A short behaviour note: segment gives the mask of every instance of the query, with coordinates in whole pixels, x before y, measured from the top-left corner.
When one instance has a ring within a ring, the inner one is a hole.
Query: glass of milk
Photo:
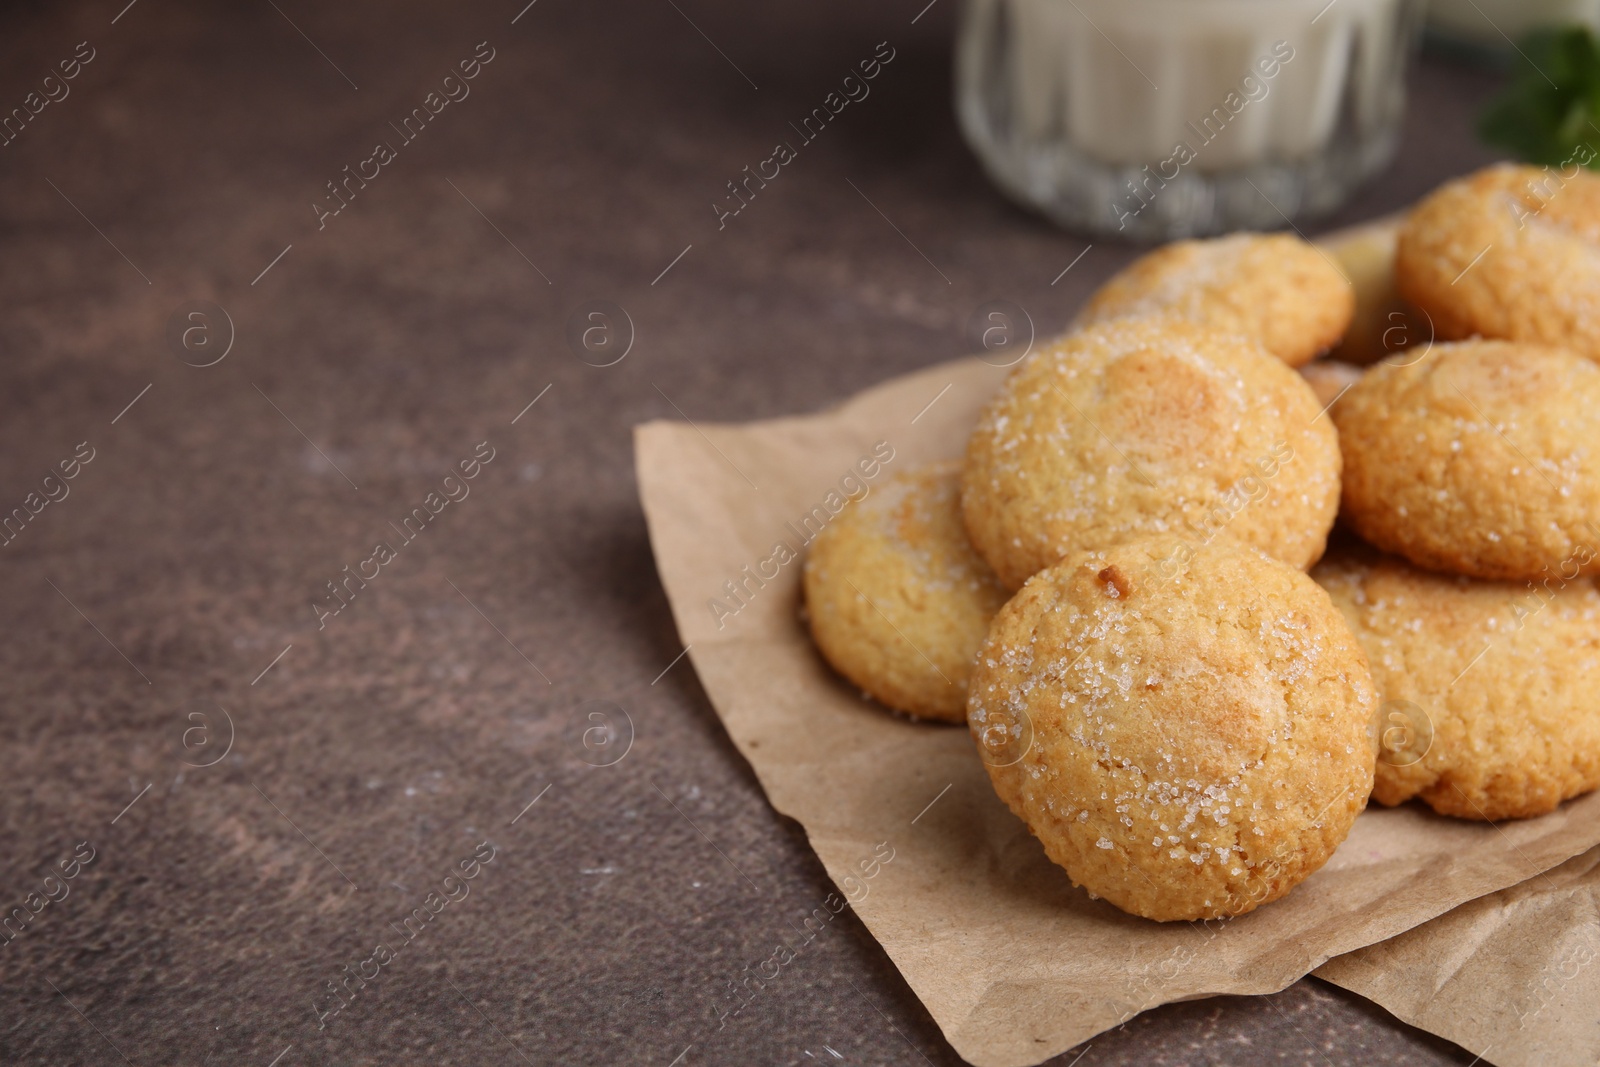
[[[992,178],[1007,194],[1070,228],[1145,240],[1273,228],[1332,209],[1395,155],[1404,103],[1404,75],[1422,12],[1422,0],[968,0],[956,50],[956,105],[962,130]]]

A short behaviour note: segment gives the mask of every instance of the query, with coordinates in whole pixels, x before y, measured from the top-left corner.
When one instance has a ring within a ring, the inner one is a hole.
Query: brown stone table
[[[681,650],[655,573],[632,477],[630,426],[655,417],[737,421],[816,408],[887,377],[964,353],[963,323],[983,300],[1012,299],[1049,332],[1132,250],[1099,242],[1055,285],[1087,243],[1013,208],[987,185],[951,120],[948,51],[956,3],[824,4],[782,10],[701,0],[459,5],[89,0],[12,6],[0,17],[0,109],[40,107],[0,150],[0,514],[23,508],[0,552],[0,895],[32,917],[0,950],[0,1062],[38,1064],[951,1064],[958,1060],[876,944],[849,915],[742,1015],[719,1030],[711,1009],[728,979],[759,958],[832,888],[796,826],[773,814],[711,711]],[[1472,1057],[1310,979],[1274,997],[1204,1001],[1154,1010],[1056,1061],[1065,1065],[1467,1063]],[[1386,213],[1489,157],[1470,131],[1493,77],[1430,61],[1420,68],[1400,162],[1326,226]],[[721,230],[711,204],[882,40],[895,52],[866,99],[852,106]],[[576,358],[567,324],[588,300],[624,308],[635,337],[621,363]],[[610,765],[596,730],[631,721],[632,748]],[[344,978],[353,998],[338,1012],[328,984]],[[447,88],[459,98],[403,123]],[[476,77],[444,83],[463,60]],[[444,481],[465,460],[474,479]]]

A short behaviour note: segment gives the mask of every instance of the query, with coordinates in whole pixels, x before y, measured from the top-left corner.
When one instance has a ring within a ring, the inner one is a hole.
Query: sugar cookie
[[[1369,370],[1331,410],[1344,456],[1343,517],[1367,541],[1427,568],[1485,578],[1534,579],[1572,557],[1578,545],[1600,541],[1600,366],[1567,351],[1514,342],[1471,341],[1436,345],[1426,357],[1406,366],[1382,363]]]
[[[1161,921],[1242,914],[1283,895],[1326,862],[1366,803],[1372,784],[1376,743],[1374,690],[1362,650],[1326,594],[1304,573],[1224,537],[1173,570],[1170,539],[1155,538],[1071,556],[1032,578],[998,614],[979,656],[969,689],[968,723],[998,793],[1076,883],[1127,911]]]
[[[1325,253],[1293,235],[1241,233],[1213,239],[1178,241],[1147,254],[1114,276],[1093,295],[1078,317],[1079,326],[1132,314],[1166,313],[1226,332],[1249,337],[1293,367],[1304,364],[1339,341],[1350,324],[1356,300],[1351,283]]]
[[[1251,342],[1171,318],[1106,321],[1060,338],[1017,368],[985,410],[969,441],[963,484],[963,514],[974,545],[1010,589],[1072,550],[1102,548],[1142,534],[1173,533],[1200,545],[1224,531],[1303,569],[1319,558],[1337,509],[1340,463],[1336,434],[1310,387],[1297,373]]]
[[[1562,171],[1501,163],[1445,185],[1423,200],[1409,215],[1400,232],[1394,268],[1400,295],[1428,313],[1440,339],[1459,339],[1476,335],[1568,347],[1600,361],[1600,177],[1574,166]]]
[[[1548,813],[1562,801],[1600,786],[1600,591],[1571,564],[1536,583],[1492,582],[1430,573],[1369,549],[1339,547],[1311,572],[1341,610],[1366,651],[1380,698],[1380,753],[1373,796],[1384,805],[1395,805],[1417,796],[1440,813],[1483,821]]]
[[[885,705],[914,715],[964,722],[966,687],[973,656],[1007,593],[967,540],[959,505],[959,461],[948,461],[895,476],[845,511],[817,535],[804,566],[804,587],[811,630],[818,647],[837,670]]]

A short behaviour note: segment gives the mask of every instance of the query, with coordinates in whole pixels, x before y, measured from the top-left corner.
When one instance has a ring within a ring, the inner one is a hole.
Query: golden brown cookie
[[[1380,752],[1373,797],[1390,806],[1418,796],[1439,813],[1482,821],[1531,816],[1551,811],[1562,801],[1600,786],[1600,598],[1592,579],[1580,577],[1575,562],[1536,583],[1495,582],[1433,574],[1369,549],[1338,546],[1311,574],[1327,589],[1366,650],[1380,698]]]
[[[1399,236],[1395,270],[1400,294],[1429,314],[1440,339],[1459,339],[1476,335],[1570,347],[1589,358],[1600,359],[1600,179],[1576,165],[1561,171],[1501,163],[1445,185],[1422,201],[1408,216]]]
[[[963,481],[963,514],[974,545],[1010,589],[1073,550],[1105,547],[1142,534],[1175,533],[1198,546],[1224,531],[1303,569],[1319,558],[1337,509],[1340,461],[1335,431],[1304,379],[1250,341],[1179,320],[1156,317],[1113,320],[1059,338],[1018,367],[986,408],[970,439]]]
[[[967,540],[959,505],[959,461],[947,461],[894,476],[845,511],[817,535],[804,566],[804,591],[812,634],[823,655],[842,674],[885,705],[911,714],[955,722],[964,721],[967,682],[973,657],[994,614],[1008,595]]]
[[[1362,650],[1327,596],[1306,574],[1224,537],[1174,567],[1170,539],[1156,538],[1074,555],[1032,578],[995,618],[971,680],[967,721],[999,794],[1076,883],[1131,913],[1162,921],[1240,915],[1283,895],[1324,863],[1347,834],[1370,793],[1376,749],[1374,690]]]
[[[1337,342],[1350,324],[1354,306],[1353,286],[1327,255],[1301,239],[1287,235],[1242,233],[1213,239],[1179,241],[1151,251],[1111,278],[1092,297],[1076,319],[1079,326],[1124,316],[1164,313],[1253,339],[1292,367],[1302,365]]]
[[[1436,345],[1426,357],[1404,367],[1381,362],[1366,373],[1331,410],[1344,456],[1343,517],[1366,540],[1426,568],[1487,578],[1533,579],[1572,556],[1578,545],[1600,543],[1600,367],[1568,351],[1514,342],[1471,341]]]

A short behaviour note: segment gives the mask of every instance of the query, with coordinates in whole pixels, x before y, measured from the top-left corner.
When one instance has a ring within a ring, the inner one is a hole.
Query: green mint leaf
[[[1600,170],[1600,39],[1584,26],[1540,29],[1526,36],[1519,49],[1522,61],[1512,82],[1481,113],[1478,134],[1486,142],[1530,163],[1555,166],[1573,159],[1573,150],[1585,143],[1597,148],[1590,166]]]

